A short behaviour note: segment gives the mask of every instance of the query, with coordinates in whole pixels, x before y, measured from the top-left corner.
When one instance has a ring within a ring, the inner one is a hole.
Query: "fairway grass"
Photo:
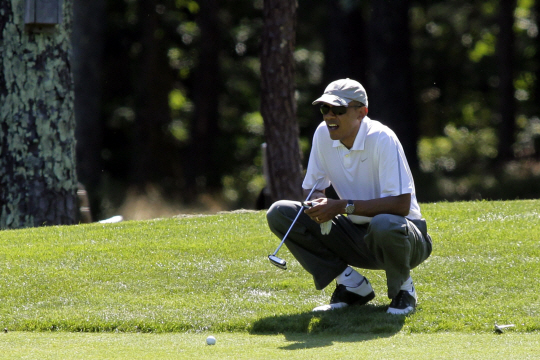
[[[3,359],[61,359],[65,360],[78,359],[211,359],[260,360],[287,359],[366,359],[373,360],[404,359],[488,359],[523,360],[540,358],[540,334],[467,334],[451,333],[429,334],[399,334],[391,336],[379,335],[344,335],[340,336],[295,334],[289,335],[250,335],[243,333],[228,333],[216,334],[217,344],[209,347],[205,342],[207,334],[172,333],[164,334],[60,333],[39,333],[15,332],[0,335],[0,353]]]
[[[383,271],[360,271],[370,279],[377,296],[370,304],[326,313],[311,313],[314,307],[328,302],[334,286],[316,292],[311,279],[284,246],[279,255],[288,261],[289,270],[283,271],[271,265],[267,257],[280,242],[268,229],[264,212],[244,211],[203,216],[188,216],[111,224],[93,224],[0,231],[0,329],[8,328],[8,333],[0,333],[0,354],[12,354],[15,359],[26,351],[45,351],[27,358],[46,358],[55,351],[64,351],[73,358],[116,358],[154,355],[145,358],[181,358],[186,355],[202,358],[238,358],[246,350],[246,358],[279,358],[292,354],[297,358],[313,358],[313,351],[328,352],[328,358],[345,358],[348,351],[368,351],[370,359],[389,358],[396,351],[410,352],[416,358],[451,358],[465,347],[469,358],[480,358],[489,353],[509,354],[506,358],[540,358],[540,350],[530,354],[532,348],[539,349],[540,316],[540,200],[523,200],[420,204],[434,243],[433,255],[412,273],[419,298],[418,310],[408,317],[387,315],[386,279]],[[506,333],[498,336],[493,333],[494,324],[514,324]],[[215,335],[219,343],[214,347],[207,347],[203,340],[210,334]],[[83,356],[74,356],[79,350],[87,353]],[[274,350],[279,356],[267,356]]]

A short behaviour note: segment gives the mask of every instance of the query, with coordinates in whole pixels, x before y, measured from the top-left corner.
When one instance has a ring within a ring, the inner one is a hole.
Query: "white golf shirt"
[[[363,200],[368,200],[411,193],[411,206],[407,219],[421,219],[421,212],[416,198],[414,181],[401,144],[393,131],[379,122],[366,117],[362,120],[360,128],[351,149],[347,149],[339,140],[331,140],[325,121],[321,123],[315,131],[306,175],[302,187],[306,189],[312,189],[318,178],[324,178],[317,184],[317,189],[325,189],[332,184],[340,199]],[[371,217],[348,215],[352,222],[359,224],[370,222]]]

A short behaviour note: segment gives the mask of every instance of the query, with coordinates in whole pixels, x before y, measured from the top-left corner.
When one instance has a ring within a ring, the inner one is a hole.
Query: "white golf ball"
[[[206,343],[209,345],[214,345],[216,344],[216,340],[214,336],[208,336],[206,340]]]

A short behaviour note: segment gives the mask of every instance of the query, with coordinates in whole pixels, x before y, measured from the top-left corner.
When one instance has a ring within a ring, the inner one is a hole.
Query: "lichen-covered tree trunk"
[[[271,195],[272,200],[283,199],[299,200],[302,196],[301,184],[302,176],[299,143],[299,130],[296,118],[296,104],[294,96],[295,81],[294,74],[294,61],[293,57],[296,33],[296,0],[264,0],[264,25],[262,37],[261,69],[262,87],[261,111],[264,121]]]
[[[31,33],[25,30],[24,19],[25,0],[2,0],[0,4],[0,206],[0,229],[76,223],[77,217],[77,204],[76,199],[77,183],[75,167],[74,106],[74,93],[69,58],[72,0],[63,0],[63,22],[53,27],[49,33]]]

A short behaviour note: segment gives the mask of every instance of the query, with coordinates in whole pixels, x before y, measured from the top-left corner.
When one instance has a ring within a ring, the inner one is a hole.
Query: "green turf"
[[[362,271],[371,281],[378,296],[370,305],[326,313],[310,313],[312,308],[328,301],[333,289],[314,290],[312,281],[284,246],[279,254],[289,263],[289,270],[283,271],[271,265],[267,258],[280,242],[267,228],[264,212],[245,212],[133,222],[38,228],[0,232],[0,326],[11,331],[43,331],[157,333],[213,333],[236,332],[240,334],[308,334],[312,336],[342,336],[353,333],[389,337],[394,335],[445,333],[493,335],[493,324],[514,324],[511,334],[537,334],[540,329],[540,240],[540,200],[473,202],[421,204],[434,242],[434,250],[430,259],[412,272],[419,297],[419,307],[413,315],[406,317],[386,315],[385,277],[382,271]]]
[[[38,333],[19,332],[17,333],[0,334],[0,355],[3,360],[18,359],[61,359],[65,360],[76,359],[110,360],[115,359],[165,359],[268,360],[357,359],[381,360],[396,359],[443,359],[478,360],[493,359],[516,360],[539,359],[540,334],[472,334],[450,333],[428,334],[398,334],[391,336],[377,336],[365,334],[338,335],[320,334],[251,335],[244,333],[224,333],[216,334],[217,342],[213,347],[205,344],[206,333],[193,334],[186,333],[139,334],[42,332]]]

